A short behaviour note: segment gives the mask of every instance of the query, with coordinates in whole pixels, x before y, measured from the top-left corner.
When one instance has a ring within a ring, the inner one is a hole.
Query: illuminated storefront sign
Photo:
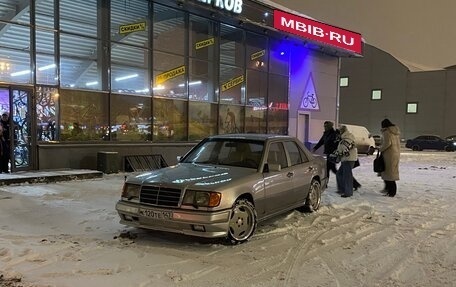
[[[181,67],[176,68],[163,73],[156,76],[155,83],[157,85],[159,85],[169,80],[178,76],[183,75],[185,74],[186,70],[185,66],[181,66]]]
[[[278,10],[274,10],[274,28],[302,37],[318,41],[347,50],[354,52],[358,54],[362,54],[362,39],[361,34],[326,24]]]
[[[243,4],[243,0],[197,0],[197,2],[204,3],[208,5],[211,5],[219,9],[225,10],[229,12],[233,12],[234,13],[239,14],[242,12]]]
[[[146,22],[139,22],[141,23],[136,23],[132,24],[124,25],[119,26],[119,34],[126,34],[139,31],[145,31],[146,29]]]

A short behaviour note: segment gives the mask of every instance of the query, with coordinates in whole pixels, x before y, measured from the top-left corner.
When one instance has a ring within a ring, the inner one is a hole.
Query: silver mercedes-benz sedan
[[[225,237],[229,243],[235,244],[244,242],[252,236],[259,222],[284,212],[297,208],[311,212],[319,208],[321,201],[321,195],[327,183],[326,162],[322,157],[311,154],[300,141],[293,137],[267,134],[228,134],[208,137],[194,147],[173,166],[160,169],[127,178],[124,184],[121,199],[115,204],[122,223],[131,226],[178,233],[209,238]]]

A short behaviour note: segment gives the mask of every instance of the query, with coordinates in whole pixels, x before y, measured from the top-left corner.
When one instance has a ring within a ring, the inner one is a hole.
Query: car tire
[[[451,152],[456,150],[452,147],[453,146],[448,145],[444,147],[444,150],[448,152]]]
[[[413,151],[420,151],[421,149],[419,145],[413,145],[412,148]]]
[[[321,185],[319,181],[315,179],[312,179],[309,192],[307,196],[306,201],[302,209],[306,212],[311,212],[316,211],[320,207],[321,201]]]
[[[233,205],[230,215],[228,231],[227,239],[229,243],[234,245],[242,243],[246,241],[253,235],[257,225],[257,213],[255,207],[248,199],[242,198],[237,200]]]

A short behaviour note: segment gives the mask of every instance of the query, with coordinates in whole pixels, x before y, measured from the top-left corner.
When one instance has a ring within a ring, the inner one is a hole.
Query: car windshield
[[[264,143],[260,141],[254,141],[235,139],[211,139],[197,146],[181,161],[185,163],[208,164],[234,166],[258,169],[264,148]]]

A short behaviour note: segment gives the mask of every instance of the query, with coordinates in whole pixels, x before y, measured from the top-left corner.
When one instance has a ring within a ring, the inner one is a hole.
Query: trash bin
[[[120,171],[120,160],[117,152],[116,152],[101,151],[97,153],[97,170],[107,174],[112,173],[116,173]]]

